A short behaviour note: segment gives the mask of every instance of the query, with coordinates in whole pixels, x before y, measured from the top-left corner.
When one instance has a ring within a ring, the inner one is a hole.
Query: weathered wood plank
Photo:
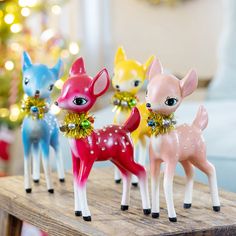
[[[18,218],[34,225],[47,232],[51,235],[156,235],[234,235],[236,231],[236,194],[221,191],[220,194],[222,206],[222,211],[218,213],[212,211],[210,195],[208,186],[199,183],[195,183],[193,197],[193,207],[190,209],[182,209],[184,188],[184,179],[180,177],[175,178],[174,190],[175,202],[178,219],[178,223],[170,223],[168,219],[163,191],[161,185],[161,192],[160,201],[161,207],[160,219],[153,219],[149,216],[143,216],[142,211],[139,189],[132,187],[131,194],[131,201],[129,211],[125,212],[120,211],[120,205],[122,189],[122,185],[116,185],[113,180],[113,171],[109,168],[98,168],[93,170],[88,182],[88,200],[92,216],[92,222],[84,222],[82,218],[74,216],[73,203],[73,192],[72,177],[69,173],[64,184],[59,183],[54,177],[55,193],[53,196],[46,191],[46,186],[44,178],[41,179],[40,185],[34,184],[32,194],[26,194],[23,188],[23,176],[0,178],[0,208]]]

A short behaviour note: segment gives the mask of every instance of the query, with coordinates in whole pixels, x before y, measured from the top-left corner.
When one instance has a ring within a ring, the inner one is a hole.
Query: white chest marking
[[[69,139],[69,143],[72,151],[75,156],[78,157],[79,157],[78,151],[77,148],[76,141],[73,139]]]
[[[129,115],[128,113],[124,112],[120,112],[118,116],[117,114],[117,124],[123,125],[124,123],[127,119]]]
[[[160,151],[161,143],[162,140],[160,134],[159,136],[155,137],[157,136],[152,136],[151,139],[151,143],[153,150],[156,154],[160,155]]]

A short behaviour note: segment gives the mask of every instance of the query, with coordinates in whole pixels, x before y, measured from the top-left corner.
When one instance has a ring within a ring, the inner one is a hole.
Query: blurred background
[[[52,67],[60,56],[63,60],[65,71],[64,75],[56,84],[53,98],[57,96],[67,76],[69,67],[74,59],[79,56],[84,56],[87,72],[93,76],[103,67],[107,67],[111,76],[113,72],[113,66],[114,56],[117,48],[122,45],[126,51],[128,57],[144,63],[151,54],[159,57],[166,70],[181,78],[185,75],[190,68],[196,68],[200,80],[198,90],[183,103],[177,112],[178,122],[191,122],[196,113],[198,105],[202,103],[208,108],[210,119],[209,127],[205,132],[206,141],[208,146],[208,157],[216,166],[220,188],[236,191],[235,179],[236,151],[235,139],[236,133],[236,46],[236,1],[232,0],[113,0],[0,0],[0,169],[1,175],[23,174],[23,154],[20,131],[21,120],[20,101],[23,95],[21,84],[21,55],[23,50],[28,51],[33,61],[47,64]],[[110,100],[114,91],[111,87],[109,91],[104,97],[100,98],[93,110],[96,117],[96,127],[100,127],[105,124],[113,122],[113,115]],[[61,140],[66,168],[70,169],[70,154],[67,141],[62,136]],[[206,178],[198,172],[195,178],[206,183]],[[60,111],[52,105],[52,112],[57,115]],[[143,99],[144,87],[139,96]],[[177,170],[181,174],[181,169]]]

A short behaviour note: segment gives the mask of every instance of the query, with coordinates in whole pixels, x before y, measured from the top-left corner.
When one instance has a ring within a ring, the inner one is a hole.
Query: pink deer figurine
[[[220,211],[220,203],[218,193],[216,173],[214,166],[206,159],[206,146],[201,132],[207,127],[208,121],[208,116],[207,112],[203,106],[200,107],[195,119],[191,125],[184,124],[175,128],[174,113],[181,103],[184,97],[188,96],[197,88],[198,80],[196,72],[192,69],[181,81],[172,75],[163,74],[163,69],[160,61],[155,59],[151,67],[149,73],[149,83],[147,88],[146,101],[146,105],[150,113],[148,124],[152,128],[152,133],[149,150],[150,154],[152,197],[152,218],[158,218],[160,209],[159,204],[159,184],[160,166],[163,161],[166,164],[164,176],[164,189],[168,212],[169,219],[172,223],[177,221],[173,198],[173,179],[176,166],[179,161],[185,170],[187,180],[186,184],[184,202],[184,208],[190,208],[192,201],[193,175],[193,166],[196,166],[208,176],[211,193],[212,202],[214,211]]]
[[[81,124],[69,123],[67,127],[61,127],[64,131],[68,129],[71,131],[78,129],[77,132],[78,136],[71,137],[69,140],[72,154],[73,165],[74,183],[75,211],[75,216],[83,216],[84,221],[91,221],[91,215],[88,207],[86,193],[86,183],[92,167],[95,161],[104,161],[109,160],[117,166],[123,175],[123,192],[121,204],[121,210],[128,210],[129,202],[129,197],[131,178],[131,173],[139,177],[143,211],[146,216],[151,213],[148,190],[148,181],[146,172],[144,167],[134,162],[132,141],[129,134],[138,127],[140,120],[140,114],[135,107],[130,116],[123,126],[115,125],[110,125],[98,130],[92,130],[83,136],[79,136]],[[73,64],[70,71],[70,76],[63,86],[61,94],[56,103],[59,107],[68,111],[70,116],[78,117],[78,120],[87,113],[94,104],[99,96],[105,93],[109,86],[109,76],[106,69],[101,70],[94,78],[87,75],[85,69],[83,59],[79,58]],[[88,119],[85,123],[86,126],[92,126],[93,119]]]

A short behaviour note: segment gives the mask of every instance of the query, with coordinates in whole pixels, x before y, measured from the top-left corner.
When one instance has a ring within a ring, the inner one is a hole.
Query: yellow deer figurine
[[[123,124],[130,115],[133,107],[136,106],[139,110],[142,117],[138,129],[134,131],[131,135],[133,139],[135,154],[135,158],[139,157],[138,161],[141,165],[145,165],[146,155],[146,136],[150,136],[148,128],[146,124],[146,117],[148,113],[146,107],[144,103],[139,103],[136,95],[141,88],[144,83],[145,79],[147,78],[148,70],[155,56],[151,56],[146,63],[142,64],[135,60],[127,59],[126,54],[123,48],[119,47],[116,53],[114,63],[114,75],[112,79],[112,85],[116,91],[113,96],[112,100],[114,107],[113,111],[115,112],[114,121],[115,124]],[[115,172],[114,177],[116,183],[120,183],[121,179],[119,170],[115,166]],[[132,178],[132,185],[137,187],[138,180],[134,175]]]

